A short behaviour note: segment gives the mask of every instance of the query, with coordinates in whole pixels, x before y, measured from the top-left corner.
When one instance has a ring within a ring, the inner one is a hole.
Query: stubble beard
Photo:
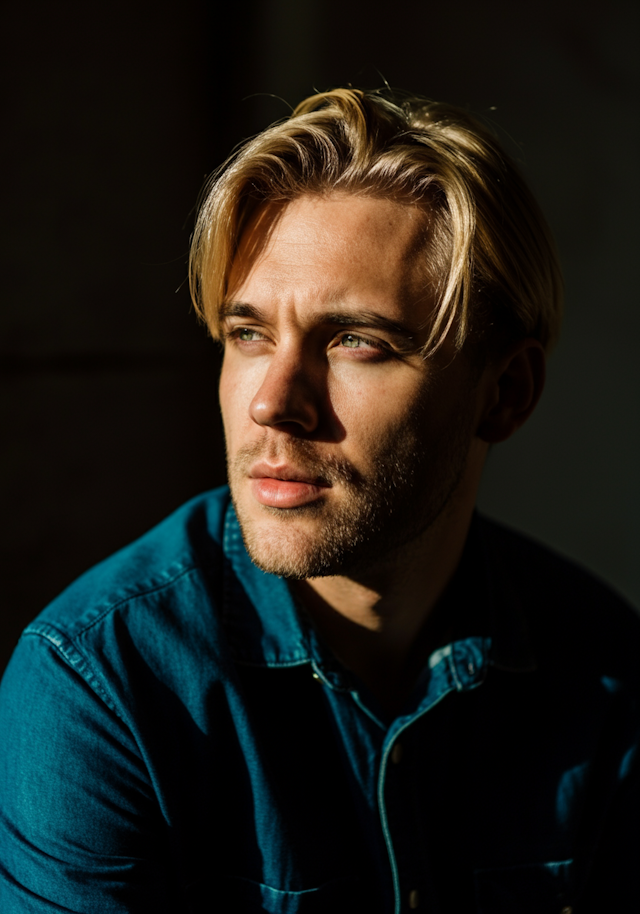
[[[437,523],[452,505],[465,471],[471,433],[469,416],[463,415],[457,424],[438,440],[427,445],[413,433],[395,437],[379,446],[365,475],[347,461],[322,455],[319,445],[308,440],[291,437],[282,440],[276,453],[263,440],[241,449],[228,460],[231,494],[247,551],[255,565],[263,571],[294,580],[339,575],[362,576],[383,561],[387,561]],[[292,464],[308,478],[318,479],[331,486],[338,498],[326,497],[300,507],[284,509],[259,506],[261,517],[274,521],[266,524],[250,515],[238,493],[252,463],[261,459]]]

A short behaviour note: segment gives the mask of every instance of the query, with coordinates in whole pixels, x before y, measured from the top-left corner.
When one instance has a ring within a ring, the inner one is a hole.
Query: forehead
[[[326,196],[305,195],[287,204],[267,204],[255,214],[244,233],[230,273],[229,297],[261,296],[274,301],[296,298],[301,306],[306,299],[309,306],[314,302],[322,305],[351,302],[368,307],[383,307],[392,317],[394,312],[405,311],[408,300],[427,299],[427,275],[425,249],[428,237],[428,217],[418,206],[388,200],[344,194],[333,194]]]

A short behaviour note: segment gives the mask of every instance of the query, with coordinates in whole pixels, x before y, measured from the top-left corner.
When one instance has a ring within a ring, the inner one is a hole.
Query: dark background
[[[551,360],[546,395],[527,428],[491,454],[479,504],[487,512],[540,538],[587,565],[640,605],[638,354],[640,312],[637,293],[639,100],[638,31],[640,7],[635,0],[612,0],[605,5],[549,0],[449,4],[266,0],[228,6],[202,2],[27,2],[2,6],[2,307],[0,315],[2,565],[0,569],[0,670],[25,623],[80,572],[138,535],[195,493],[225,481],[216,400],[218,353],[193,315],[184,283],[193,207],[203,179],[238,142],[285,114],[304,95],[339,84],[378,86],[382,81],[465,106],[492,119],[540,199],[557,239],[567,282],[564,336]]]

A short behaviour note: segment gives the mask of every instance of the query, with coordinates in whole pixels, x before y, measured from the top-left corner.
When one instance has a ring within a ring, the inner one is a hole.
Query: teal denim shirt
[[[460,567],[446,597],[455,637],[432,654],[402,715],[388,720],[368,693],[323,645],[282,579],[262,573],[249,561],[226,488],[193,500],[145,536],[81,577],[25,630],[0,687],[0,910],[1,914],[234,912],[388,914],[417,909],[432,912],[599,912],[640,907],[640,813],[638,795],[640,624],[633,611],[586,573],[526,539],[476,516]]]

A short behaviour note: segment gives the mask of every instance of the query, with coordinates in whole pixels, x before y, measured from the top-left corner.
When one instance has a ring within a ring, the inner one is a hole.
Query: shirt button
[[[409,893],[408,904],[410,909],[417,909],[419,905],[419,895],[418,891],[414,889]]]
[[[391,755],[391,760],[394,764],[398,764],[401,760],[403,756],[403,750],[402,745],[398,742],[396,742],[392,750]]]

